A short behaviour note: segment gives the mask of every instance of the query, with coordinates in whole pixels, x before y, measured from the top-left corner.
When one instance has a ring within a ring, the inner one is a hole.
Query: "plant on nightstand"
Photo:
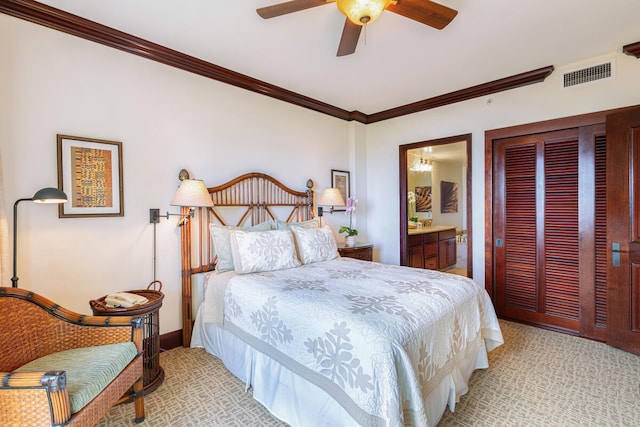
[[[346,246],[355,246],[355,239],[358,234],[357,230],[353,228],[352,220],[353,214],[356,210],[357,200],[355,197],[348,197],[346,203],[346,207],[345,214],[349,216],[349,226],[341,226],[338,233],[346,233]]]

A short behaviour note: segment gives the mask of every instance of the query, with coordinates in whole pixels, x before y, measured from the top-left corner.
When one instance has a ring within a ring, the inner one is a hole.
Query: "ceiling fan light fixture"
[[[350,21],[357,25],[365,25],[370,23],[377,19],[384,10],[393,0],[337,0],[337,7]]]

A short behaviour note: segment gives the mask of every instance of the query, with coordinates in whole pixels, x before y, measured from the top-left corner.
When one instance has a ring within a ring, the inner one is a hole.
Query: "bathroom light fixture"
[[[431,172],[433,168],[431,160],[427,160],[426,163],[425,172]]]
[[[418,172],[431,172],[433,168],[432,162],[431,160],[427,160],[425,161],[422,157],[419,162],[415,162],[417,163],[412,167],[411,166],[411,171]]]
[[[27,198],[19,199],[14,203],[13,214],[13,276],[11,279],[12,283],[12,287],[18,287],[17,266],[17,208],[19,203],[23,201],[32,201],[36,203],[63,203],[68,201],[67,197],[65,193],[57,188],[47,187],[37,191],[32,198]]]

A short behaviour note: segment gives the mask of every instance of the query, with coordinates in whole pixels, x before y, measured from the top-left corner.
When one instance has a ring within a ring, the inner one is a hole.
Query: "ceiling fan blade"
[[[322,0],[292,0],[286,2],[260,8],[256,10],[257,12],[262,18],[267,19],[287,14],[296,12],[326,4],[332,1]]]
[[[392,3],[385,9],[424,24],[440,30],[444,28],[454,19],[458,12],[455,10],[429,0],[399,0],[395,5]]]
[[[361,31],[363,27],[359,25],[354,24],[348,19],[346,19],[337,53],[338,57],[352,54],[355,52]]]

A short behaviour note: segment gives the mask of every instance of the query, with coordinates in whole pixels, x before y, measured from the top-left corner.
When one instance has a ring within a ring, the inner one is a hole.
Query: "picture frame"
[[[346,204],[347,197],[350,197],[350,175],[349,171],[331,169],[331,188],[337,188],[342,196]],[[333,211],[346,211],[346,206],[335,206]]]
[[[432,212],[432,190],[431,186],[416,186],[415,189],[416,208],[416,212]]]
[[[458,213],[458,184],[454,182],[441,181],[441,213]]]
[[[120,142],[57,134],[58,188],[65,192],[70,200],[59,205],[59,218],[104,217],[111,217],[124,216],[123,176],[122,159],[122,143]]]

